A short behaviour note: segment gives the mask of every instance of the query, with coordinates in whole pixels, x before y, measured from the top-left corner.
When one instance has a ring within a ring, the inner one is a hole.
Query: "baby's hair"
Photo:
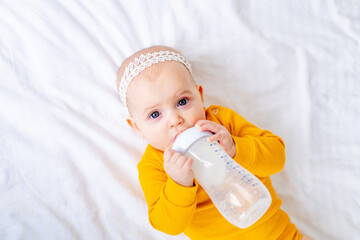
[[[179,62],[186,66],[191,75],[191,66],[189,62],[182,56],[180,52],[172,48],[164,46],[153,46],[148,48],[143,49],[135,53],[125,60],[120,67],[117,74],[117,87],[121,100],[124,105],[128,115],[129,113],[127,103],[127,93],[128,87],[132,80],[140,73],[147,68],[155,64],[167,61],[174,61]]]
[[[126,68],[129,64],[131,62],[136,58],[140,57],[141,54],[145,55],[148,53],[150,53],[162,51],[168,51],[175,52],[182,55],[179,51],[173,48],[165,46],[150,46],[152,47],[145,48],[138,51],[133,54],[124,60],[119,68],[117,72],[117,89],[119,89],[120,82],[122,77],[124,73]]]

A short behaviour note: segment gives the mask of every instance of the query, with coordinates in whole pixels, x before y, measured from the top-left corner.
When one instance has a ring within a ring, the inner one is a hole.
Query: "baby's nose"
[[[172,128],[176,127],[180,125],[184,122],[183,118],[178,114],[173,114],[171,117],[170,123],[170,127]]]

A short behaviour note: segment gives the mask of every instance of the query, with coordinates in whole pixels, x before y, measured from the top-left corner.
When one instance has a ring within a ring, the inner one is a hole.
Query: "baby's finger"
[[[195,124],[195,128],[196,127],[201,131],[206,131],[207,129],[207,127],[205,126],[210,125],[215,125],[217,124],[213,122],[208,120],[200,120]]]
[[[184,161],[188,158],[183,155],[177,152],[175,152],[173,156],[174,160],[174,165],[175,163],[178,167],[182,167],[182,166],[184,162]]]
[[[209,121],[210,122],[204,123],[198,128],[202,131],[210,131],[214,133],[216,133],[220,131],[221,130],[221,126],[213,122]]]
[[[177,159],[176,164],[176,168],[181,169],[183,166],[186,159],[187,158],[183,156],[179,156]]]
[[[171,153],[170,152],[169,148],[167,148],[169,147],[165,148],[164,153],[164,161],[169,161]]]
[[[169,147],[167,147],[164,152],[164,161],[170,162],[171,159],[172,161],[172,159],[177,152],[172,149]]]
[[[217,133],[207,138],[207,141],[210,142],[217,141],[222,142],[224,139],[224,135],[220,133]]]
[[[214,123],[212,121],[206,120],[198,120],[195,125],[195,127],[200,127],[201,129],[201,126],[207,123]]]
[[[184,168],[185,165],[188,160],[189,159],[191,159],[184,156],[180,159],[179,159],[178,163],[178,167],[180,168]]]
[[[183,168],[190,169],[192,167],[193,159],[192,158],[188,158],[186,162],[184,163]]]
[[[173,155],[171,160],[172,164],[177,165],[179,168],[179,165],[182,165],[182,163],[184,156],[181,154],[175,151]]]

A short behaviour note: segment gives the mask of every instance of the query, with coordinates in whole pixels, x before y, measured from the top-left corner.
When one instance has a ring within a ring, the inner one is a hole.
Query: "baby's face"
[[[202,87],[195,84],[191,75],[185,66],[180,63],[171,61],[153,65],[138,75],[131,83],[128,89],[127,98],[128,106],[131,116],[127,120],[130,125],[137,133],[145,138],[149,144],[158,149],[164,151],[165,148],[172,145],[177,135],[181,132],[195,125],[198,120],[205,120],[205,114],[202,96]]]

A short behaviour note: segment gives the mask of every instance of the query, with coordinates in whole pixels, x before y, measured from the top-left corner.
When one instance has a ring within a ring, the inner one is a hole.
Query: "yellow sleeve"
[[[232,136],[236,145],[236,153],[234,160],[255,175],[262,177],[272,175],[281,171],[285,164],[285,146],[283,140],[269,131],[260,129],[246,120],[234,111],[220,106],[210,106],[209,111],[210,115],[217,119],[219,123],[226,127]],[[218,111],[212,111],[215,107]],[[216,114],[212,113],[216,112]]]
[[[138,165],[139,178],[141,186],[143,190],[148,207],[149,221],[154,228],[170,235],[177,235],[183,232],[190,223],[196,208],[196,193],[198,186],[197,182],[194,187],[185,187],[178,184],[171,179],[165,172],[163,168],[163,153],[160,151],[153,148],[149,145],[144,154],[143,157]]]

